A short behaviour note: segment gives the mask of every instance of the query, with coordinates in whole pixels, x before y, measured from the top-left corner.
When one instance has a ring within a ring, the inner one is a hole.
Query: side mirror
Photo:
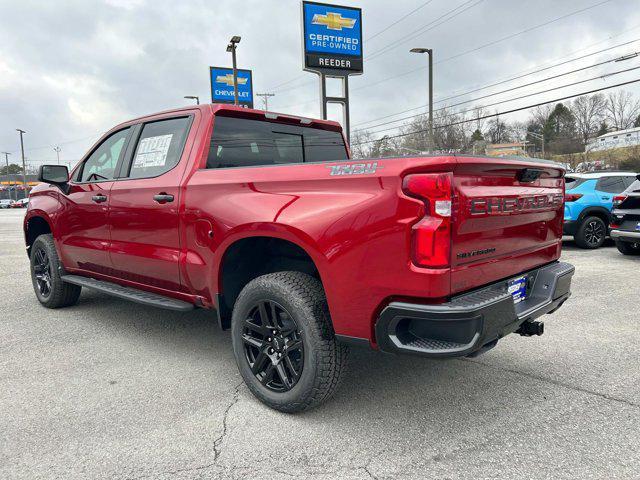
[[[42,165],[39,169],[38,177],[38,181],[58,185],[63,185],[69,182],[69,174],[67,166],[57,165]]]

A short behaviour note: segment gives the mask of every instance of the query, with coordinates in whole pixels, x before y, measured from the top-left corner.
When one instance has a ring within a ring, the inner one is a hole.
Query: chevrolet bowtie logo
[[[327,15],[315,14],[312,20],[312,24],[320,25],[324,25],[330,30],[336,30],[340,31],[344,28],[353,28],[355,24],[356,20],[355,18],[343,18],[341,14],[333,12],[327,12]]]
[[[216,77],[216,83],[220,83],[225,84],[229,86],[233,86],[234,84],[234,78],[232,73],[224,75],[220,75]],[[238,77],[237,80],[238,81],[238,85],[244,85],[247,83],[248,79],[246,78]]]

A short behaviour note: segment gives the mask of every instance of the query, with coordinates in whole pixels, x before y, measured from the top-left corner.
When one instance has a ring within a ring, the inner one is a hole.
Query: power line
[[[385,32],[411,15],[429,4],[433,2],[433,0],[428,0],[413,10],[409,12],[394,22],[383,29],[379,31],[375,34],[365,39],[365,41],[370,41]]]
[[[545,71],[570,63],[580,60],[623,46],[640,41],[640,37],[636,39],[626,42],[591,53],[536,70],[503,80],[486,85],[441,99],[437,99],[434,104],[442,103],[448,100],[461,97],[473,93],[517,80],[538,73]],[[380,120],[426,107],[427,104],[411,108],[356,124],[354,126],[362,125]],[[530,83],[532,84],[537,83],[579,71],[585,69],[591,68],[617,60],[613,59],[608,61],[599,63],[586,67],[552,77]],[[497,92],[496,94],[519,88],[521,87],[514,87],[511,89],[500,92]]]
[[[519,35],[523,34],[577,14],[609,2],[613,0],[606,0],[585,8],[581,9],[532,27],[500,39],[488,43],[475,48],[452,56],[435,62],[433,63],[437,65],[448,61],[496,44]],[[398,78],[426,69],[428,67],[424,66],[409,71],[380,80],[371,84],[364,85],[351,89],[355,91],[367,88]]]
[[[635,70],[640,68],[640,66],[630,68],[617,71],[578,81],[568,84],[559,86],[513,98],[500,101],[491,104],[483,105],[479,107],[485,108],[505,103],[556,90],[600,79],[604,79],[608,77]],[[575,72],[568,72],[564,74],[547,78],[491,94],[450,105],[434,110],[436,112],[441,111],[468,103],[476,102],[476,101],[512,91],[546,81],[557,78],[563,75]],[[421,113],[378,124],[366,128],[373,128],[398,122],[421,116],[424,113]],[[457,113],[467,113],[476,109],[462,111]],[[611,60],[603,63],[608,63],[616,60]],[[575,71],[580,71],[585,69],[578,69]],[[363,130],[362,128],[356,130]]]
[[[515,37],[543,27],[567,18],[584,12],[610,2],[613,0],[604,0],[600,2],[553,19],[548,21],[507,36],[461,53],[445,58],[437,63],[443,63],[477,51]]]
[[[435,129],[440,129],[476,121],[513,113],[524,110],[562,101],[581,96],[595,93],[606,90],[640,82],[640,79],[638,79],[629,81],[580,93],[578,94],[570,95],[555,99],[509,110],[486,115],[470,119],[461,120],[459,121],[432,127]],[[384,139],[398,138],[420,133],[428,132],[428,129],[420,129],[410,132],[408,132],[391,136],[384,136],[379,138],[351,144],[353,146],[371,143]]]
[[[420,36],[425,33],[449,21],[479,4],[485,0],[467,0],[467,1],[448,11],[439,17],[414,31],[410,33],[406,36],[395,41],[368,56],[365,60],[370,61],[379,57],[405,43]]]
[[[436,65],[455,59],[494,45],[515,37],[549,25],[556,22],[584,12],[610,2],[613,0],[604,0],[590,6],[574,11],[539,24],[490,42],[474,48],[451,56],[435,62]],[[352,92],[370,87],[426,69],[428,67],[424,66],[403,73],[385,78],[373,83],[360,86],[352,89]],[[368,60],[379,54],[383,54],[390,50],[381,50],[366,59]],[[293,89],[299,88],[314,82],[310,82],[294,87]],[[391,47],[396,48],[397,43]],[[465,2],[462,6],[470,2]],[[411,37],[411,39],[416,37]]]

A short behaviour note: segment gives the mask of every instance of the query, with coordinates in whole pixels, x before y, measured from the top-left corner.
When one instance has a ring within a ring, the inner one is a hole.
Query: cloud
[[[300,9],[298,0],[133,1],[129,0],[39,2],[0,0],[0,150],[18,152],[19,146],[15,128],[26,129],[25,143],[29,159],[34,163],[55,159],[54,145],[62,143],[64,161],[77,161],[99,134],[123,120],[188,103],[183,95],[199,95],[202,100],[210,99],[208,66],[231,63],[224,47],[232,34],[243,36],[238,50],[239,66],[253,69],[256,92],[274,91],[270,109],[308,116],[319,116],[317,76],[301,70]],[[488,43],[593,4],[596,0],[518,2],[499,0],[481,2],[448,21],[408,40],[410,34],[466,2],[435,0],[367,43],[367,39],[421,4],[423,0],[367,0],[357,1],[345,0],[338,3],[363,7],[365,57],[392,44],[397,47],[365,63],[365,75],[350,78],[352,124],[426,104],[427,94],[426,57],[408,53],[409,47],[422,46],[434,48],[436,65],[434,69],[436,99],[505,78],[553,62],[640,37],[640,13],[633,2],[614,1],[485,48],[449,59]],[[640,43],[565,66],[566,70],[640,49]],[[565,91],[571,93],[606,84],[602,81]],[[577,76],[549,82],[549,87],[585,77]],[[611,83],[637,77],[636,72],[605,81]],[[558,69],[526,79],[531,80],[564,70]],[[613,69],[609,66],[588,73],[595,75]],[[517,93],[536,92],[535,86]],[[388,81],[381,80],[416,70]]]

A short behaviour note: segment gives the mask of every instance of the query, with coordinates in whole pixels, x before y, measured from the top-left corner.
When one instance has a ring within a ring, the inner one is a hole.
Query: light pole
[[[542,156],[544,159],[545,155],[545,145],[544,134],[540,134],[533,132],[528,131],[530,132],[526,132],[533,137],[541,140],[541,144]]]
[[[57,156],[57,163],[59,166],[60,162],[60,157],[61,147],[57,146],[52,149],[56,152]]]
[[[275,94],[271,93],[257,93],[256,95],[263,98],[263,99],[265,110],[268,110],[268,98],[271,97],[275,96]]]
[[[26,171],[26,166],[24,152],[24,147],[23,136],[26,132],[20,129],[16,129],[19,133],[20,134],[21,152],[22,156],[23,172],[23,186],[25,190],[25,195],[27,190]],[[17,197],[17,191],[16,193],[16,199]]]
[[[234,105],[239,105],[238,94],[237,68],[236,55],[236,51],[237,45],[241,40],[241,36],[233,36],[230,41],[227,47],[226,51],[232,53],[233,80],[234,86]]]
[[[188,95],[189,96],[184,96],[185,99],[190,99],[195,100],[197,105],[199,105],[200,104],[198,96],[194,96]]]
[[[6,163],[6,171],[7,183],[9,190],[9,196],[11,200],[12,198],[9,177],[9,163],[8,156],[11,154],[8,152],[1,152],[5,155]],[[16,192],[16,196],[17,198],[17,194]]]
[[[429,147],[430,151],[433,150],[434,143],[433,128],[433,50],[425,48],[413,48],[409,51],[412,53],[428,53],[429,81]]]

